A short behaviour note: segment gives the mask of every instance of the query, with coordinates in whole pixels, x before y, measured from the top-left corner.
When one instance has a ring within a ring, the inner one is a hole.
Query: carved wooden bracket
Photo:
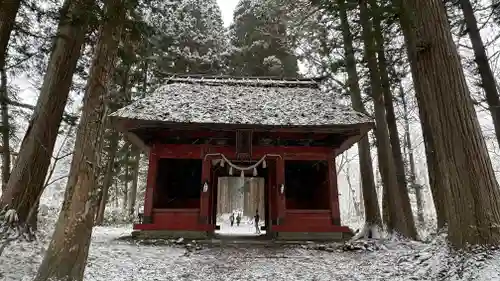
[[[237,159],[250,159],[252,154],[252,143],[253,131],[251,130],[237,130],[236,133],[236,147]]]

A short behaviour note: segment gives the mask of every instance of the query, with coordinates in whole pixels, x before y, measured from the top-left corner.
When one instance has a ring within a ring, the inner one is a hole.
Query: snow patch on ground
[[[85,277],[88,281],[177,280],[288,280],[392,280],[480,280],[489,281],[500,280],[500,276],[497,269],[500,268],[500,252],[484,251],[473,254],[451,254],[445,243],[444,236],[440,236],[428,243],[397,240],[362,242],[373,246],[352,251],[345,251],[342,244],[321,245],[317,244],[307,244],[296,246],[278,246],[268,247],[244,245],[216,247],[206,247],[193,251],[174,245],[146,245],[128,241],[117,240],[118,237],[130,234],[131,226],[124,227],[95,227]],[[50,239],[50,236],[42,236],[39,241],[33,243],[17,242],[8,247],[0,260],[0,280],[9,281],[32,280]]]
[[[259,235],[256,233],[256,229],[253,223],[249,223],[245,222],[246,223],[243,223],[238,226],[235,223],[232,227],[230,224],[222,224],[220,230],[215,233],[230,236],[242,235],[249,236],[256,236],[265,234],[265,231],[262,230]]]

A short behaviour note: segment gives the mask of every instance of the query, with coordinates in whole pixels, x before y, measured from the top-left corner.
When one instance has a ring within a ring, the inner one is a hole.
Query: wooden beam
[[[361,140],[373,127],[367,125],[360,128],[359,133],[352,136],[346,139],[336,150],[336,156],[340,155],[342,153],[353,145]]]
[[[208,153],[220,153],[231,159],[236,159],[236,150],[234,146],[196,145],[198,144],[157,144],[157,152],[159,158],[173,158],[196,159],[202,159]],[[266,146],[254,146],[252,153],[252,160],[257,160],[268,154],[279,154],[283,158],[287,160],[326,160],[329,154],[333,152],[334,148],[324,147],[302,147]]]
[[[143,140],[140,138],[134,133],[127,129],[127,123],[120,119],[113,118],[109,118],[110,122],[111,128],[113,128],[122,133],[123,133],[125,139],[137,147],[143,152],[149,154],[149,146],[145,144]]]

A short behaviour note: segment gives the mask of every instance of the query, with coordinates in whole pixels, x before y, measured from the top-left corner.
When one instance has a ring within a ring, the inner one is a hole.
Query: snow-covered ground
[[[262,231],[258,234],[256,233],[256,229],[254,224],[250,221],[243,221],[239,226],[235,223],[232,227],[229,223],[221,223],[220,226],[220,230],[216,231],[216,234],[218,234],[230,236],[254,236],[263,235],[267,232],[263,231]]]
[[[289,281],[298,280],[339,280],[392,280],[480,280],[489,281],[500,280],[500,253],[483,253],[472,255],[450,255],[442,236],[429,243],[398,241],[387,241],[379,245],[381,250],[344,251],[337,245],[317,245],[307,244],[296,246],[265,247],[259,246],[204,246],[195,250],[177,245],[146,245],[133,242],[116,240],[118,237],[130,234],[130,226],[118,228],[104,227],[95,227],[85,276],[85,280],[94,281],[101,280],[105,281],[192,280],[214,281],[237,280],[285,280]],[[19,242],[8,247],[0,259],[0,280],[7,281],[32,280],[41,259],[49,237],[43,237],[40,242],[33,243]]]

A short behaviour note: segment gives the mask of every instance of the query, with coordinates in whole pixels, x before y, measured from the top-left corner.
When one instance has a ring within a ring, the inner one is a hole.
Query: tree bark
[[[97,188],[100,163],[101,149],[105,123],[106,111],[105,97],[107,93],[107,86],[115,68],[115,60],[125,15],[125,7],[122,0],[107,0],[105,4],[105,18],[99,32],[99,37],[90,72],[83,101],[83,107],[81,119],[78,127],[74,152],[63,204],[52,240],[38,271],[35,281],[58,280],[82,280],[87,259],[96,207]]]
[[[21,2],[20,0],[12,0],[10,1],[0,2],[0,107],[2,112],[1,116],[2,120],[2,143],[3,147],[2,156],[2,190],[5,190],[10,176],[11,166],[10,139],[10,128],[8,102],[9,100],[7,86],[6,62],[8,42],[10,41],[10,37]]]
[[[402,17],[413,17],[406,11],[413,11],[415,18],[417,55],[409,58],[415,60],[416,73],[420,81],[425,81],[422,86],[422,91],[417,91],[417,100],[424,109],[425,118],[429,125],[429,132],[433,137],[435,153],[439,167],[439,181],[447,191],[445,202],[448,212],[448,237],[453,246],[464,247],[468,244],[495,245],[500,243],[500,192],[488,154],[485,141],[481,133],[480,127],[463,71],[457,49],[454,43],[445,11],[441,1],[435,0],[408,0],[408,9],[402,10]]]
[[[493,121],[493,123],[498,144],[500,145],[500,100],[494,75],[491,68],[480,33],[474,11],[470,1],[468,0],[459,0],[458,2],[460,5],[463,12],[467,29],[474,53],[476,62],[482,82],[482,86],[485,92],[486,99]]]
[[[88,27],[90,15],[88,11],[92,9],[94,0],[66,0],[61,11],[61,16],[54,45],[35,110],[22,143],[18,159],[9,179],[7,187],[0,200],[0,205],[8,205],[17,210],[20,222],[24,222],[28,214],[30,207],[34,205],[42,190],[58,133],[59,127],[67,100],[73,76]]]
[[[417,99],[421,126],[423,134],[427,165],[430,189],[432,194],[437,216],[437,228],[441,229],[448,224],[448,211],[444,201],[449,197],[449,189],[447,185],[441,181],[440,175],[441,173],[435,149],[434,140],[428,119],[428,114],[426,110],[425,100]],[[417,59],[417,44],[415,16],[411,9],[415,5],[414,0],[409,0],[405,1],[399,0],[393,0],[394,5],[399,9],[400,15],[400,22],[405,40],[409,60],[411,69],[413,83],[416,93],[423,94],[427,90],[424,86],[428,83],[420,74],[418,70]]]
[[[414,224],[413,213],[411,207],[404,167],[405,167],[401,150],[401,142],[400,142],[393,102],[393,96],[390,90],[391,88],[388,72],[388,67],[385,54],[384,39],[381,27],[381,18],[380,8],[375,0],[371,0],[371,9],[373,10],[374,18],[374,33],[377,49],[379,72],[381,80],[381,85],[384,98],[386,114],[392,152],[394,159],[394,163],[396,170],[396,175],[403,208],[404,214],[409,223]]]
[[[370,150],[368,135],[362,138],[358,144],[358,148],[361,176],[361,183],[365,213],[365,224],[369,227],[375,226],[381,228],[382,224],[377,196],[373,171],[373,165]],[[346,58],[346,66],[348,74],[348,82],[352,105],[354,109],[360,112],[366,112],[362,101],[361,92],[359,84],[359,77],[357,71],[353,45],[353,39],[348,20],[347,11],[345,0],[339,0],[339,13],[344,44],[344,50]]]
[[[101,191],[98,212],[97,212],[95,224],[98,225],[102,225],[104,220],[105,209],[109,198],[109,190],[113,182],[113,178],[115,174],[114,171],[115,160],[118,148],[119,136],[117,131],[113,131],[109,139],[110,143],[108,154],[108,156],[105,173]]]
[[[362,26],[362,34],[365,51],[365,57],[367,61],[370,75],[370,81],[374,105],[375,117],[377,125],[375,131],[377,140],[378,158],[383,183],[388,193],[388,197],[389,213],[392,229],[387,229],[392,232],[394,231],[409,238],[417,238],[413,217],[406,213],[404,207],[403,198],[400,193],[399,187],[396,176],[396,170],[389,140],[383,92],[382,92],[374,39],[373,29],[367,5],[367,0],[359,0],[360,12],[360,19]]]
[[[2,191],[5,190],[10,176],[11,164],[10,139],[10,130],[9,113],[8,100],[7,79],[7,75],[3,65],[5,65],[5,61],[2,62],[0,57],[0,102],[2,126],[1,130],[3,151],[2,152]]]
[[[4,1],[0,2],[0,70],[5,69],[5,66],[7,54],[7,48],[10,38],[15,22],[16,17],[20,6],[21,0],[11,0],[9,1]]]

